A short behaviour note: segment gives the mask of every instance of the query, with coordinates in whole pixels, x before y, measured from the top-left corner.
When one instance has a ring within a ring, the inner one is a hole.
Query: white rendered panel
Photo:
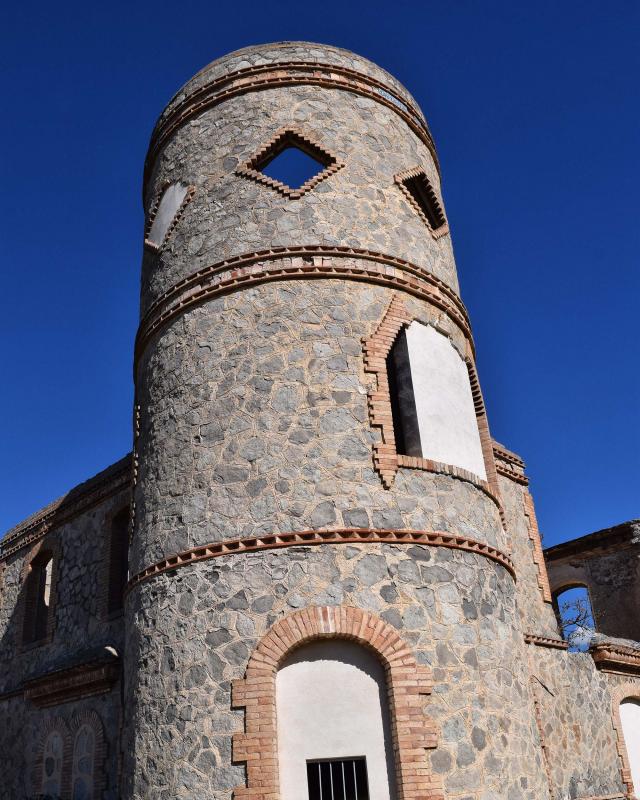
[[[629,758],[633,784],[636,796],[640,791],[640,703],[636,700],[625,700],[620,705],[620,714],[626,748]]]
[[[306,760],[358,757],[365,756],[368,774],[370,800],[391,800],[394,796],[393,783],[395,779],[389,729],[389,718],[385,675],[382,666],[371,652],[353,643],[339,639],[309,644],[296,651],[277,672],[276,691],[281,800],[308,800]]]
[[[170,226],[188,191],[188,187],[178,183],[169,185],[162,196],[147,239],[153,244],[159,247],[162,243]]]
[[[429,459],[460,467],[486,480],[486,472],[468,372],[466,365],[447,337],[432,328],[415,321],[407,329],[407,342],[423,457]]]

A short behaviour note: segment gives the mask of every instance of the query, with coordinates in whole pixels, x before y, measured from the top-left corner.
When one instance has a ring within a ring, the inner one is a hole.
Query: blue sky
[[[0,77],[4,107],[0,138],[0,241],[3,381],[0,396],[0,532],[129,451],[131,442],[132,346],[136,328],[142,234],[141,173],[150,131],[164,104],[189,77],[209,61],[235,48],[266,41],[301,38],[350,48],[378,62],[402,80],[422,106],[434,135],[443,167],[443,189],[465,302],[470,310],[478,350],[480,376],[494,436],[526,459],[545,543],[552,544],[638,515],[640,451],[638,343],[640,132],[638,101],[640,4],[633,2],[417,2],[281,2],[83,3],[12,3],[4,10],[0,41]]]

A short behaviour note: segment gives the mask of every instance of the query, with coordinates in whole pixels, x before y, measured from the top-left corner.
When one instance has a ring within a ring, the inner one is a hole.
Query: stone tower
[[[336,48],[299,42],[247,48],[211,63],[182,88],[162,113],[151,140],[144,181],[146,228],[141,295],[141,321],[135,353],[136,415],[131,582],[126,604],[124,792],[125,798],[266,798],[315,797],[313,769],[365,759],[370,798],[452,798],[506,800],[547,798],[547,782],[532,703],[522,621],[517,609],[514,558],[519,545],[507,521],[478,377],[468,316],[461,301],[433,139],[417,103],[400,83],[369,60]],[[316,161],[306,181],[278,177],[278,161],[293,153]],[[361,674],[383,691],[350,707]],[[554,631],[550,606],[540,612]]]

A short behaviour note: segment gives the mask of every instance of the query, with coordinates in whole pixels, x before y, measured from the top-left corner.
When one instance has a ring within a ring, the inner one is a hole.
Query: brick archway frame
[[[63,759],[61,777],[61,798],[71,798],[71,777],[69,766],[72,748],[72,740],[70,731],[64,719],[59,716],[46,718],[42,725],[36,749],[32,770],[32,788],[39,796],[43,791],[43,782],[44,750],[49,735],[56,732],[61,735],[63,742]]]
[[[335,606],[309,607],[291,614],[277,622],[259,642],[249,660],[245,678],[232,682],[232,707],[246,709],[245,732],[233,735],[233,760],[247,764],[247,785],[235,788],[234,800],[280,800],[276,708],[276,676],[279,666],[291,651],[307,643],[321,639],[341,638],[353,641],[374,651],[385,668],[393,745],[398,800],[444,800],[440,778],[430,775],[425,750],[437,747],[437,735],[434,723],[424,716],[422,696],[432,692],[431,669],[417,663],[412,652],[393,627],[374,614],[353,607]]]
[[[631,773],[631,769],[629,757],[624,737],[620,714],[620,704],[626,699],[632,699],[640,702],[640,683],[636,682],[627,682],[617,687],[612,693],[612,711],[613,725],[615,730],[617,750],[621,763],[621,778],[626,790],[626,796],[632,800],[638,796],[636,792],[640,791],[640,787],[635,787],[635,793]]]

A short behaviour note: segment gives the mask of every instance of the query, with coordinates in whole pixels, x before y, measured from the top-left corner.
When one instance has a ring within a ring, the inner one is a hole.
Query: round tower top
[[[400,106],[406,106],[412,115],[418,116],[426,128],[426,124],[423,114],[413,97],[401,83],[388,72],[370,60],[348,50],[329,45],[298,41],[284,41],[250,46],[229,53],[211,62],[197,73],[173,96],[158,119],[156,130],[185,106],[197,101],[198,95],[207,94],[214,87],[223,92],[226,84],[246,81],[247,89],[257,88],[268,72],[278,70],[282,84],[286,84],[289,75],[288,70],[295,70],[295,66],[302,65],[307,69],[316,67],[317,71],[310,74],[319,81],[330,76],[332,81],[349,80],[349,76],[358,77],[378,93]]]

